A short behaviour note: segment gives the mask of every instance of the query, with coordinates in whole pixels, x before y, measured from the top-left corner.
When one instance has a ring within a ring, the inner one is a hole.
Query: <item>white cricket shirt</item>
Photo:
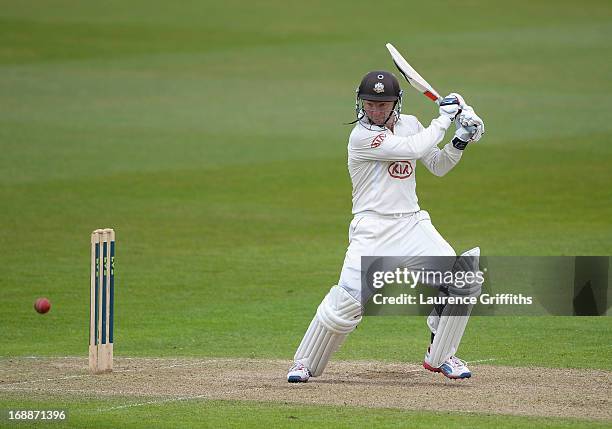
[[[382,214],[407,213],[415,212],[420,210],[416,193],[416,160],[418,159],[434,174],[440,176],[445,174],[457,164],[463,152],[453,147],[451,143],[446,144],[442,150],[436,146],[443,138],[452,121],[444,116],[433,119],[429,127],[424,128],[415,116],[401,114],[393,132],[385,128],[372,126],[373,130],[366,128],[366,123],[358,122],[350,134],[348,146],[348,167],[353,187],[352,199],[353,203],[352,213],[356,214],[366,211],[372,211]]]

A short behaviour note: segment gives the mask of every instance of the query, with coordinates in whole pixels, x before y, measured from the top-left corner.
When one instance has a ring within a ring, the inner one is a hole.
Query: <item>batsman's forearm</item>
[[[431,150],[428,154],[421,158],[421,161],[431,173],[437,176],[443,176],[449,172],[460,160],[463,152],[455,148],[452,143],[447,143],[442,150],[436,147]]]
[[[405,137],[408,140],[406,145],[409,147],[412,153],[412,159],[419,159],[426,155],[430,150],[441,142],[447,130],[452,122],[447,116],[442,115],[432,120],[429,126],[419,133],[413,136]]]
[[[389,135],[386,140],[380,147],[377,156],[381,157],[377,159],[388,160],[419,159],[428,153],[431,149],[439,144],[442,140],[448,128],[452,122],[448,117],[441,116],[432,120],[429,126],[420,132],[410,136],[402,137],[393,135]]]
[[[431,149],[441,142],[452,121],[444,115],[434,119],[429,126],[418,133],[410,136],[398,136],[392,133],[388,130],[382,133],[373,132],[356,140],[350,142],[354,156],[358,159],[369,160],[392,161],[412,159],[419,159],[429,152]]]

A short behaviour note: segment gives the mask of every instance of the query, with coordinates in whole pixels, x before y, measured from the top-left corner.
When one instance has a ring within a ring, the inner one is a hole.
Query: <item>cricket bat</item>
[[[410,84],[410,85],[430,99],[438,104],[442,101],[442,98],[436,90],[412,67],[391,43],[387,43],[386,46],[391,55],[394,62],[399,71]]]

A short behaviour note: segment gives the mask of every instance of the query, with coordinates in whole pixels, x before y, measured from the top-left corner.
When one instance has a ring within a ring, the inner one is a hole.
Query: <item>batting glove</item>
[[[462,111],[457,117],[455,122],[458,128],[462,127],[466,128],[475,127],[475,131],[471,135],[468,142],[476,142],[480,140],[485,131],[484,121],[476,114],[471,106],[465,105],[462,110]]]
[[[457,116],[462,111],[462,107],[465,103],[463,97],[456,93],[451,93],[443,99],[440,103],[439,113],[441,116],[445,116],[452,120],[454,120]]]

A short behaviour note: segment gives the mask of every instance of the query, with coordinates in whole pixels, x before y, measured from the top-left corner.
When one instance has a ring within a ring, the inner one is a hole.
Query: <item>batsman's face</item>
[[[364,100],[363,103],[364,109],[366,113],[369,118],[374,124],[382,126],[385,122],[393,110],[395,102],[391,101],[378,101]]]

